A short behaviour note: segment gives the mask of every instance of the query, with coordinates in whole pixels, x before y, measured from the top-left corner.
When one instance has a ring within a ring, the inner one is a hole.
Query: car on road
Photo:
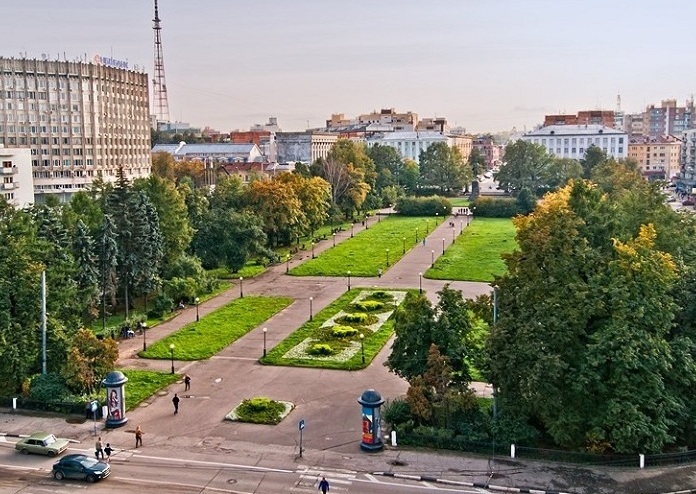
[[[85,480],[90,483],[103,479],[109,476],[111,472],[108,464],[82,454],[71,454],[63,457],[53,465],[53,475],[55,479],[60,480],[65,478]]]
[[[16,444],[14,448],[24,454],[34,453],[46,455],[52,457],[56,456],[66,450],[69,444],[69,440],[60,438],[56,438],[53,434],[45,432],[36,432],[26,438],[21,438]]]

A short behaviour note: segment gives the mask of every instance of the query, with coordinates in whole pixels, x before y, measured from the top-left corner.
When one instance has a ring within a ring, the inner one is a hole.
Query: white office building
[[[6,149],[0,143],[0,175],[2,179],[2,184],[0,190],[0,195],[10,204],[18,208],[23,208],[29,206],[34,203],[31,158],[30,148],[26,148]]]
[[[397,150],[403,158],[412,160],[418,163],[421,152],[428,148],[432,144],[439,142],[445,142],[449,145],[453,145],[452,140],[439,132],[431,131],[425,131],[421,132],[413,131],[411,132],[389,132],[381,134],[377,134],[367,139],[367,145],[372,146],[376,144],[391,146]]]
[[[128,69],[128,63],[96,55],[92,60],[74,62],[8,58],[0,57],[0,143],[9,149],[30,148],[35,203],[42,203],[47,195],[56,194],[62,200],[68,200],[74,192],[86,189],[99,175],[106,181],[115,181],[119,165],[123,167],[127,178],[132,179],[149,176],[150,170],[150,140],[148,74]]]
[[[549,154],[561,158],[569,158],[579,160],[584,158],[588,148],[593,145],[601,149],[610,157],[620,159],[628,157],[628,135],[623,131],[600,125],[586,125],[556,125],[546,126],[524,134],[520,139],[544,146]]]

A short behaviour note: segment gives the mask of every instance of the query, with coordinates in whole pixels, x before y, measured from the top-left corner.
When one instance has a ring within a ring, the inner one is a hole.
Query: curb
[[[444,479],[429,476],[419,475],[409,475],[390,472],[373,472],[374,475],[403,479],[408,480],[433,482],[445,485],[480,488],[487,489],[491,491],[507,492],[531,494],[572,494],[564,491],[553,491],[528,488],[521,488],[492,485],[486,483],[476,482],[468,482]],[[667,494],[689,494],[696,493],[696,490],[680,491],[673,493],[664,493]]]
[[[23,434],[5,433],[0,433],[0,437],[10,437],[23,438],[27,438],[31,436],[27,434]]]

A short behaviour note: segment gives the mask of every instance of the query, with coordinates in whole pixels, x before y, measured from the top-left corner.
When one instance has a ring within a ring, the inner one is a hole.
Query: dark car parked
[[[82,454],[74,454],[65,456],[53,465],[53,475],[55,479],[60,480],[65,478],[85,480],[91,483],[109,476],[111,474],[109,465]]]

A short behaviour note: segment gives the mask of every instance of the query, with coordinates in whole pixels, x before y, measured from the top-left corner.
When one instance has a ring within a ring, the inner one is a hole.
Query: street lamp
[[[309,309],[310,315],[309,320],[312,321],[313,319],[313,297],[310,296],[309,299]]]
[[[347,271],[347,283],[348,291],[350,291],[351,287],[351,271]]]
[[[442,253],[444,256],[445,250],[445,239],[443,236],[442,241]]]
[[[365,225],[365,229],[367,230],[369,228],[368,221],[368,217],[366,214],[364,219]]]
[[[431,250],[431,268],[434,267],[434,250]]]
[[[419,240],[418,239],[418,229],[416,226],[415,231],[415,243],[417,244]]]
[[[265,358],[267,353],[266,338],[267,333],[267,329],[265,326],[262,330],[263,336],[263,357]]]
[[[171,358],[171,374],[174,374],[174,350],[175,346],[173,343],[169,346]]]
[[[199,304],[200,300],[199,297],[197,297],[195,298],[196,310],[196,322],[199,322]]]
[[[387,247],[386,252],[386,265],[388,268],[389,264],[389,250]]]
[[[289,273],[289,267],[290,255],[288,252],[286,260],[286,274]]]
[[[419,293],[421,294],[423,293],[422,286],[422,277],[423,273],[421,272],[419,272]]]
[[[452,242],[454,245],[455,241],[456,229],[455,227],[452,227]]]
[[[239,278],[240,286],[240,298],[243,298],[243,277],[240,276]]]
[[[312,255],[312,259],[315,259],[315,249],[314,251],[315,243],[313,242],[311,242],[311,249]]]
[[[460,220],[460,236],[463,232],[463,220]]]
[[[405,243],[406,239],[404,238],[402,238],[402,254],[406,255],[405,254]]]
[[[364,334],[362,333],[360,334],[361,348],[362,360],[362,364],[365,364],[364,344]]]
[[[141,328],[143,335],[143,351],[146,351],[147,347],[146,344],[146,335],[147,325],[145,321],[143,324],[142,322]]]
[[[336,233],[334,233],[336,232],[332,233],[333,239],[333,247],[337,246],[336,245]]]
[[[351,238],[353,238],[354,234],[354,223],[351,223]]]

